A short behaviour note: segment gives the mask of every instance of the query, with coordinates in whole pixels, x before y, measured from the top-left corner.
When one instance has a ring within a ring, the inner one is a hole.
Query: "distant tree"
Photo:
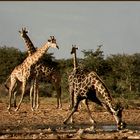
[[[96,71],[100,76],[105,74],[109,69],[108,65],[104,59],[104,55],[102,50],[101,49],[102,45],[100,45],[95,51],[93,50],[87,50],[89,51],[84,50],[82,51],[84,54],[84,58],[82,64],[83,62],[83,67],[91,71]]]
[[[14,68],[16,66],[21,63],[24,59],[25,57],[25,53],[23,53],[19,50],[13,47],[12,47],[2,46],[4,47],[0,47],[0,83],[4,81],[6,78],[11,72]]]
[[[124,55],[120,54],[116,54],[118,55],[112,55],[108,57],[106,61],[107,61],[107,62],[110,66],[112,70],[111,70],[110,75],[114,80],[113,79],[114,86],[118,92],[130,91],[131,93],[132,89],[132,86],[134,82],[134,57],[132,55],[122,54]]]
[[[134,63],[133,61],[134,67],[133,72],[134,82],[134,86],[137,92],[140,91],[140,53],[136,53],[133,55],[134,59]]]

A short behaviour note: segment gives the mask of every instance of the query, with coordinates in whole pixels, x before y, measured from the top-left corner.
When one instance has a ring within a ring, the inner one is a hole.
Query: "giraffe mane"
[[[94,72],[94,73],[98,79],[103,85],[107,91],[109,93],[110,93],[109,90],[102,79],[97,75],[98,74]],[[111,95],[109,94],[111,98],[112,99]]]

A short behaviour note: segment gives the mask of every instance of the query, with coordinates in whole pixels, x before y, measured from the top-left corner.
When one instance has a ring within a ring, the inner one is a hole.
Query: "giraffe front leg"
[[[7,109],[10,113],[11,107],[11,96],[12,94],[10,89],[9,94],[9,104],[7,108]]]
[[[54,79],[56,78],[52,76],[52,77],[51,81],[55,89],[57,98],[57,104],[56,109],[61,109],[62,108],[61,95],[61,87],[59,82],[58,79]]]
[[[23,82],[22,85],[22,91],[21,98],[18,105],[17,106],[15,110],[16,111],[18,111],[22,102],[24,96],[26,84],[26,82]]]
[[[30,98],[31,110],[34,111],[33,104],[33,94],[34,88],[32,84],[33,84],[32,82],[30,89]]]
[[[79,104],[81,100],[78,98],[77,98],[74,108],[73,108],[71,113],[70,114],[67,119],[64,119],[66,120],[62,123],[66,124],[67,124],[67,123],[71,118],[76,111],[77,111],[78,107]]]
[[[35,96],[36,94],[35,103],[36,103],[35,107],[36,111],[39,107],[39,87],[36,81],[35,85],[35,89],[34,87],[35,91]]]
[[[90,122],[94,125],[96,124],[96,122],[93,118],[91,114],[91,112],[89,108],[88,101],[88,99],[83,100],[85,101],[85,106],[86,104],[88,114],[90,118]]]
[[[16,103],[16,97],[17,91],[15,91],[14,94],[14,108],[18,107],[17,106]]]
[[[9,112],[10,113],[12,101],[12,94],[14,91],[16,84],[16,80],[15,79],[11,79],[11,84],[9,90],[9,104],[7,108]]]
[[[61,95],[61,86],[57,88],[56,87],[57,97],[57,107],[55,108],[60,109],[62,108]]]

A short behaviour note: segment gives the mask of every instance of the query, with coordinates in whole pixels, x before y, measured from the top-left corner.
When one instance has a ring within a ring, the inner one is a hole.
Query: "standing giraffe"
[[[79,103],[83,100],[85,100],[85,103],[87,107],[88,113],[90,117],[90,121],[91,121],[94,127],[95,122],[96,123],[93,118],[89,109],[88,102],[88,100],[90,100],[104,107],[114,117],[117,124],[117,128],[121,130],[124,126],[125,128],[125,123],[123,123],[122,118],[122,113],[123,107],[122,109],[121,105],[117,105],[113,102],[112,98],[108,89],[104,83],[100,78],[94,71],[90,72],[82,70],[78,67],[74,73],[74,71],[70,74],[69,79],[69,91],[71,96],[73,97],[72,102],[72,110],[69,116],[65,119],[64,124],[67,124],[70,119],[72,119],[73,114],[77,111]],[[105,102],[102,102],[97,98],[96,93],[97,92],[103,97],[104,101]]]
[[[22,63],[16,67],[15,68],[12,72],[9,78],[10,78],[10,83],[11,81],[9,89],[9,104],[8,109],[10,112],[11,104],[11,98],[13,93],[17,93],[14,91],[17,91],[19,82],[22,82],[22,89],[21,98],[18,105],[15,110],[16,111],[20,108],[21,102],[22,102],[25,91],[25,89],[27,82],[28,81],[32,82],[32,86],[31,86],[32,88],[34,84],[33,84],[36,80],[36,71],[33,69],[35,68],[37,64],[48,50],[50,47],[54,48],[58,48],[56,41],[57,40],[53,37],[55,36],[51,36],[47,43],[44,46],[40,48],[34,53],[30,56],[27,57],[23,62],[24,63]]]
[[[46,81],[51,81],[51,82],[53,85],[57,93],[57,108],[61,108],[62,107],[61,96],[61,79],[60,72],[48,67],[44,64],[42,63],[38,63],[40,64],[36,67],[39,67],[35,70],[38,70],[38,77],[44,78],[48,80]],[[19,32],[25,43],[26,49],[28,50],[28,54],[29,56],[33,54],[35,52],[36,52],[37,49],[35,48],[28,35],[27,36],[28,30],[27,32],[26,28],[22,28],[21,32],[20,30]],[[37,102],[37,108],[38,106],[38,100]],[[38,92],[38,88],[36,91]]]

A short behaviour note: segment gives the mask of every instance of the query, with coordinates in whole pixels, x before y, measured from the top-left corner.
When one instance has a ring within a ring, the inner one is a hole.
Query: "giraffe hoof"
[[[67,124],[67,121],[64,121],[63,124]]]
[[[10,115],[12,114],[10,109],[9,107],[8,112]]]
[[[13,111],[17,112],[19,109],[20,108],[17,108]]]
[[[58,105],[57,104],[56,109],[61,109],[62,107],[62,105]]]
[[[125,122],[122,122],[118,125],[117,129],[120,130],[125,129],[127,124]]]
[[[32,111],[34,112],[35,111],[32,107],[31,110]]]

